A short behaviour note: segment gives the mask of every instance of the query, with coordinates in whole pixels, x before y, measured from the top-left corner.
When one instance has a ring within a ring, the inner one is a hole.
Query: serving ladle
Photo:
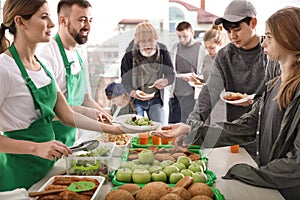
[[[89,140],[84,142],[83,142],[78,145],[71,147],[70,148],[74,154],[74,152],[83,151],[88,151],[93,150],[97,148],[99,144],[99,141],[97,140]]]

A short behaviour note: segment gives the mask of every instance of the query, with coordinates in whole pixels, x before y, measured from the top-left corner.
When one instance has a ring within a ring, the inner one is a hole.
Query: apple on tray
[[[206,171],[207,168],[205,162],[202,160],[196,160],[194,161],[190,164],[194,164],[202,166],[204,172],[205,171]]]
[[[186,156],[179,156],[176,162],[179,163],[183,163],[187,169],[190,165],[191,163],[192,162],[190,158]]]
[[[156,165],[160,166],[161,162],[157,160],[155,160],[152,162],[152,166],[156,166]]]
[[[133,172],[137,169],[146,169],[146,167],[144,165],[140,164],[136,165],[133,165],[131,168],[132,173]]]
[[[193,176],[192,175],[194,184],[195,182],[199,182],[206,183],[208,179],[206,174],[203,172],[195,172]]]
[[[176,166],[172,165],[168,165],[170,166],[166,166],[163,170],[166,174],[169,178],[171,174],[177,172],[179,172],[179,170]]]
[[[125,182],[129,183],[132,182],[132,171],[128,168],[121,168],[120,170],[119,168],[116,174],[116,180],[121,182]]]
[[[139,153],[138,156],[138,160],[140,164],[152,164],[154,160],[154,153],[151,151],[147,149],[145,149]]]
[[[157,172],[153,172],[151,175],[152,181],[155,182],[160,182],[158,181],[166,182],[167,180],[167,175],[162,171],[155,171]]]
[[[155,172],[162,171],[163,169],[161,166],[155,165],[153,166],[152,166],[148,169],[151,174]]]
[[[176,166],[179,170],[180,171],[184,169],[186,169],[185,165],[182,163],[177,163],[177,162],[172,165]]]
[[[130,161],[124,161],[126,162],[122,162],[120,167],[123,168],[127,168],[131,169],[135,164],[134,162]]]
[[[203,172],[203,170],[202,166],[194,164],[192,164],[187,168],[190,170],[194,172],[194,173],[197,172]]]
[[[191,178],[194,174],[194,172],[188,169],[184,169],[180,171],[184,176],[191,176]]]
[[[174,162],[170,160],[165,160],[161,162],[160,166],[163,168],[165,168],[167,166],[174,164]]]
[[[132,173],[132,179],[134,183],[139,184],[145,184],[151,181],[151,177],[150,172],[146,169],[137,169],[133,172]]]
[[[182,173],[178,172],[175,172],[171,174],[169,178],[170,185],[171,184],[175,184],[180,180],[185,177],[184,176]]]

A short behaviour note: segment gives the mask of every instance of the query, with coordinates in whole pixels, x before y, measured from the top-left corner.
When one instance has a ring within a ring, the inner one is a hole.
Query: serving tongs
[[[83,151],[89,151],[93,150],[97,148],[99,144],[99,141],[97,140],[89,140],[84,142],[83,142],[78,145],[71,147],[70,148],[74,154],[74,152]]]

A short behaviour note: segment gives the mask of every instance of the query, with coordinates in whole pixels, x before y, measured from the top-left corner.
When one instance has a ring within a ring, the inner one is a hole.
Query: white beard
[[[153,56],[156,52],[156,48],[152,48],[149,52],[149,50],[145,51],[144,49],[140,49],[140,53],[145,57],[149,57]]]

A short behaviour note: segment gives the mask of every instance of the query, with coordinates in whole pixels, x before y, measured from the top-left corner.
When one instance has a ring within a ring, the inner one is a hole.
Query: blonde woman
[[[213,60],[219,50],[223,47],[224,43],[224,34],[222,31],[223,27],[220,25],[214,25],[213,23],[212,28],[205,32],[203,39],[204,45],[208,54],[205,56],[202,71],[202,73],[204,77],[204,80],[207,81],[209,74],[210,69],[212,65]]]

